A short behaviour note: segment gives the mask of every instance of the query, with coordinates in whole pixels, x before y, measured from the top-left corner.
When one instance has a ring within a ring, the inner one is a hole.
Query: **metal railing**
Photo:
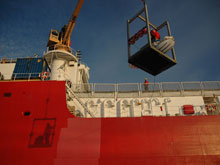
[[[13,73],[11,78],[12,80],[21,79],[29,79],[27,80],[34,79],[41,78],[41,73]]]
[[[16,63],[17,59],[18,58],[12,58],[14,57],[10,58],[0,58],[0,64],[3,63]]]
[[[77,84],[73,84],[72,83],[71,88],[74,92],[81,93],[115,93],[115,92],[119,93],[140,92],[146,93],[151,92],[181,92],[186,91],[184,92],[191,91],[220,91],[220,81],[207,81],[199,82],[201,81],[196,81],[194,82],[167,82],[153,83],[149,83],[149,84],[146,90],[146,84],[142,83],[122,83],[118,84],[108,83],[97,83]],[[38,77],[40,78],[42,73],[14,73],[12,74],[1,74],[5,77],[10,77],[12,81],[19,77],[29,78]]]
[[[124,83],[118,84],[98,83],[79,84],[75,84],[72,86],[78,87],[78,92],[96,92],[94,93],[103,92],[136,92],[140,91],[145,92],[149,92],[160,91],[164,92],[169,91],[191,91],[196,90],[194,91],[203,90],[220,90],[220,81],[209,81],[205,82],[169,82],[153,83],[149,83],[147,91],[145,88],[145,84],[143,83]],[[84,87],[86,87],[84,86],[90,86],[89,91],[85,91],[81,88]]]
[[[59,45],[59,47],[55,45],[56,46],[47,47],[46,51],[43,52],[43,54],[46,54],[51,51],[58,50],[58,49],[60,50],[64,49],[62,50],[68,50],[68,53],[69,51],[72,55],[73,53],[75,56],[77,51],[74,49],[70,47]]]
[[[4,74],[0,74],[0,81],[2,81],[7,80],[5,81],[12,80],[12,81],[19,80],[28,80],[35,79],[48,80],[50,79],[50,75],[49,74],[47,75],[42,75],[42,72],[37,72],[39,73],[20,73]]]
[[[28,58],[41,58],[41,56],[35,56],[31,57],[9,57],[5,58],[7,57],[2,58],[1,56],[0,60],[0,64],[5,63],[16,63],[18,58],[19,59],[25,58],[23,59]]]
[[[204,92],[219,92],[219,96],[220,94],[220,81],[209,81],[205,82],[169,82],[153,83],[149,83],[148,87],[146,89],[146,84],[142,83],[137,83],[117,84],[112,84],[96,83],[82,84],[78,85],[76,84],[71,87],[74,92],[80,93],[105,94],[110,93],[115,94],[132,93],[136,93],[144,95],[150,94],[159,93],[160,96],[163,96],[163,94],[170,93],[174,93],[177,95],[188,95],[193,92],[195,93],[197,92],[198,93],[194,95],[203,95]]]
[[[114,94],[133,93],[137,93],[140,97],[140,94],[144,95],[148,96],[147,95],[159,93],[158,97],[159,96],[165,96],[162,94],[171,93],[175,93],[175,95],[188,95],[193,92],[194,92],[195,95],[204,95],[205,92],[209,92],[209,94],[213,94],[220,95],[220,81],[207,81],[199,82],[194,81],[196,82],[167,82],[153,83],[149,83],[148,87],[146,89],[146,84],[142,83],[125,83],[115,84],[99,83],[77,84],[71,84],[71,88],[74,92],[79,93],[86,93],[99,94],[99,93],[103,94],[110,93],[116,95]],[[0,79],[1,80],[7,80],[26,79],[30,80],[31,79],[37,78],[41,78],[42,80],[41,73],[14,73],[9,75],[3,74],[2,75]],[[49,80],[49,74],[48,77],[43,80]]]
[[[76,99],[79,103],[89,115],[93,118],[96,116],[88,109],[89,108],[85,106],[85,105],[80,99],[72,90],[68,85],[69,84],[66,84],[66,88],[69,93],[69,95]]]

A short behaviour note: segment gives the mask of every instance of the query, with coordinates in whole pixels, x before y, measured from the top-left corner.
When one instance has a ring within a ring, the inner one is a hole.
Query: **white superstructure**
[[[149,84],[149,91],[144,90],[144,84],[82,84],[76,88],[68,89],[73,91],[67,93],[67,102],[70,109],[73,113],[78,113],[82,116],[87,117],[91,117],[90,113],[97,117],[129,117],[152,116],[175,116],[208,115],[212,115],[219,114],[220,94],[220,82],[168,82],[162,83]],[[193,108],[193,114],[187,114],[183,106],[191,105]],[[85,86],[91,87],[88,89],[82,88]],[[161,86],[160,90],[157,86]]]
[[[11,59],[13,58],[9,59],[3,58],[4,59],[0,59],[0,80],[3,79],[7,79],[5,80],[11,79],[11,77],[13,73],[16,62],[16,59]]]
[[[50,80],[66,81],[71,83],[72,84],[88,83],[89,75],[89,67],[84,64],[82,64],[79,62],[79,58],[77,58],[77,52],[75,52],[71,51],[71,53],[64,50],[47,50],[47,52],[45,52],[43,57],[46,59],[51,69],[50,78]]]

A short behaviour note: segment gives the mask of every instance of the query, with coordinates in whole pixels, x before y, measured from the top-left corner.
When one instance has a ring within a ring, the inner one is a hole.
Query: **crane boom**
[[[76,23],[76,20],[83,4],[84,2],[84,0],[78,0],[76,7],[68,23],[68,25],[64,25],[60,32],[57,30],[51,29],[49,36],[49,38],[47,46],[50,50],[53,49],[62,49],[66,50],[70,52],[70,38],[73,30]]]
[[[76,7],[74,11],[70,20],[69,21],[65,34],[63,39],[63,43],[64,45],[68,45],[69,47],[68,43],[69,45],[70,38],[75,25],[76,24],[76,20],[77,18],[81,8],[84,2],[84,0],[78,0],[77,6]]]

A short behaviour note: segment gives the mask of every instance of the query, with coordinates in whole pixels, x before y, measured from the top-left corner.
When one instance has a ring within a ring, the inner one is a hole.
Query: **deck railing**
[[[45,80],[49,80],[49,75],[45,77],[44,75],[43,77],[41,72],[37,72],[39,73],[19,73],[5,74],[1,74],[0,72],[0,81],[5,81],[3,80],[8,81],[23,80],[30,80],[34,79]]]
[[[122,95],[126,93],[130,93],[134,95],[135,94],[138,96],[144,95],[142,96],[165,96],[170,94],[173,95],[177,96],[179,95],[183,96],[188,95],[206,95],[208,91],[210,96],[210,94],[213,94],[220,95],[220,81],[209,81],[205,82],[167,82],[153,83],[149,83],[148,87],[143,83],[134,83],[114,84],[100,83],[78,84],[73,84],[71,88],[75,92],[81,94],[79,93],[86,94],[84,93],[91,94],[107,94],[118,95]]]
[[[166,96],[166,94],[172,94],[170,95],[175,96],[182,95],[180,96],[191,95],[206,95],[208,92],[208,95],[217,94],[215,95],[220,95],[220,81],[196,81],[194,82],[167,82],[153,83],[149,83],[148,87],[143,83],[121,83],[117,84],[101,83],[76,84],[71,84],[71,89],[75,92],[81,94],[79,93],[86,94],[84,93],[91,94],[107,94],[110,96],[109,97],[113,95],[122,95],[126,96],[126,93],[131,93],[134,97],[141,96]],[[11,80],[24,79],[28,80],[33,79],[49,80],[49,76],[45,79],[41,78],[41,73],[12,73],[14,74],[6,75],[4,74],[0,76],[0,80]]]
[[[18,58],[12,58],[14,57],[10,58],[0,58],[0,64],[3,63],[16,63],[17,59]]]
[[[68,50],[68,53],[69,51],[72,55],[73,53],[75,56],[77,51],[74,49],[70,47],[59,45],[60,46],[55,46],[47,47],[46,51],[43,52],[43,54],[46,54],[51,51],[60,49],[60,50],[64,49],[62,50]]]
[[[145,89],[145,84],[143,83],[123,83],[119,84],[99,83],[79,84],[73,84],[72,86],[73,90],[74,88],[78,89],[74,91],[81,93],[88,92],[102,93],[109,92],[139,92],[137,91],[146,92],[151,92],[160,91],[164,92],[169,91],[169,92],[176,91],[187,91],[214,90],[220,90],[220,81],[206,81],[204,82],[167,82],[153,83],[149,83],[148,87],[149,88]],[[84,90],[86,86],[89,90]]]

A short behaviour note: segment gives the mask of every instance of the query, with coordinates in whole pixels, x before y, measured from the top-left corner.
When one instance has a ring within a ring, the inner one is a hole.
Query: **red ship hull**
[[[127,118],[76,118],[69,113],[66,105],[65,86],[65,82],[49,81],[34,81],[32,82],[0,82],[0,164],[4,165],[9,164],[23,165],[27,164],[56,165],[84,164],[97,165],[124,164],[128,165],[139,164],[220,164],[220,116],[199,116],[165,117],[149,117]]]

